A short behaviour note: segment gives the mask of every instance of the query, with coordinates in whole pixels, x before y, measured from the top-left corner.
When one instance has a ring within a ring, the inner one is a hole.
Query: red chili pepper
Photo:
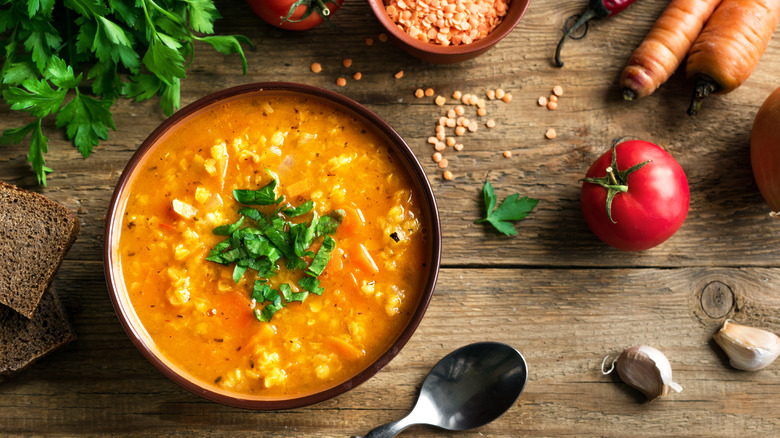
[[[636,0],[590,0],[588,8],[565,33],[557,45],[555,56],[555,65],[562,68],[564,64],[560,58],[561,50],[565,40],[570,37],[572,33],[593,18],[603,18],[610,17],[621,12]]]

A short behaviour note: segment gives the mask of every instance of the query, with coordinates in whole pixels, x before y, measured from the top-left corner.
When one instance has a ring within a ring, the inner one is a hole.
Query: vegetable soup
[[[116,251],[126,292],[144,329],[167,360],[196,377],[204,384],[229,392],[267,397],[299,397],[336,386],[363,371],[387,351],[405,329],[419,303],[430,272],[430,233],[422,217],[423,199],[385,138],[369,125],[323,99],[281,92],[249,95],[207,107],[174,130],[136,167],[122,213],[122,226]]]

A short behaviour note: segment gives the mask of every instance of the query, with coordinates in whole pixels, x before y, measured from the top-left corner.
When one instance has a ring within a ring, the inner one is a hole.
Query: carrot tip
[[[623,99],[627,101],[631,101],[637,98],[637,93],[633,90],[629,88],[623,88],[622,93]]]

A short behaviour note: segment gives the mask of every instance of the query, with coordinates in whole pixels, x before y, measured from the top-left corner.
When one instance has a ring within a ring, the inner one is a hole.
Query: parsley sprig
[[[236,222],[219,226],[212,231],[215,235],[226,236],[225,240],[217,244],[209,253],[206,260],[226,265],[234,264],[233,279],[237,284],[249,268],[257,272],[251,297],[257,304],[267,303],[262,307],[254,309],[255,317],[262,322],[269,322],[275,313],[290,302],[303,301],[310,292],[320,296],[324,291],[318,278],[326,267],[335,246],[333,235],[344,218],[344,210],[336,210],[327,216],[318,217],[313,201],[307,201],[296,207],[285,203],[267,215],[255,208],[243,207],[238,212],[241,216]],[[258,190],[233,190],[233,196],[240,204],[266,206],[283,204],[284,198],[276,196],[277,180],[273,174],[273,181]],[[293,292],[290,284],[282,283],[277,290],[268,285],[269,279],[278,273],[281,259],[289,271],[302,271],[304,276],[296,283],[302,292]],[[290,219],[311,213],[311,221],[295,223]],[[315,253],[311,248],[321,237],[321,245]]]
[[[483,190],[483,195],[486,212],[486,217],[474,222],[479,223],[488,222],[497,230],[505,235],[514,235],[518,234],[512,222],[524,219],[535,208],[539,201],[536,199],[525,197],[520,198],[518,193],[510,194],[496,209],[497,199],[492,184],[486,180]]]
[[[160,95],[160,105],[167,116],[180,107],[180,87],[186,68],[194,54],[194,41],[205,42],[222,54],[239,54],[246,74],[247,64],[241,44],[252,44],[246,37],[214,35],[214,21],[221,17],[211,0],[65,0],[0,0],[0,50],[4,50],[0,78],[0,88],[4,100],[12,109],[27,113],[35,119],[23,126],[5,130],[0,138],[2,144],[19,143],[29,136],[29,160],[40,184],[46,186],[46,175],[53,170],[45,166],[45,155],[48,151],[48,138],[44,135],[42,119],[54,115],[56,127],[62,129],[84,158],[88,157],[101,140],[107,140],[109,129],[116,130],[110,109],[119,96],[141,101]]]

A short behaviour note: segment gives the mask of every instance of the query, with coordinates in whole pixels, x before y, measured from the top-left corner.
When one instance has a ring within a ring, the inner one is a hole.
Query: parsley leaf
[[[497,230],[505,235],[514,235],[518,234],[515,228],[511,222],[524,219],[538,204],[539,200],[527,197],[519,198],[519,193],[510,194],[496,209],[497,198],[491,183],[486,180],[483,190],[483,195],[486,211],[486,217],[474,222],[479,223],[488,222]]]
[[[60,128],[66,127],[67,137],[72,140],[84,158],[88,157],[99,141],[108,139],[108,128],[116,130],[110,109],[114,101],[106,99],[99,100],[89,96],[83,95],[77,89],[76,96],[66,105],[62,107],[56,118],[56,126]]]

